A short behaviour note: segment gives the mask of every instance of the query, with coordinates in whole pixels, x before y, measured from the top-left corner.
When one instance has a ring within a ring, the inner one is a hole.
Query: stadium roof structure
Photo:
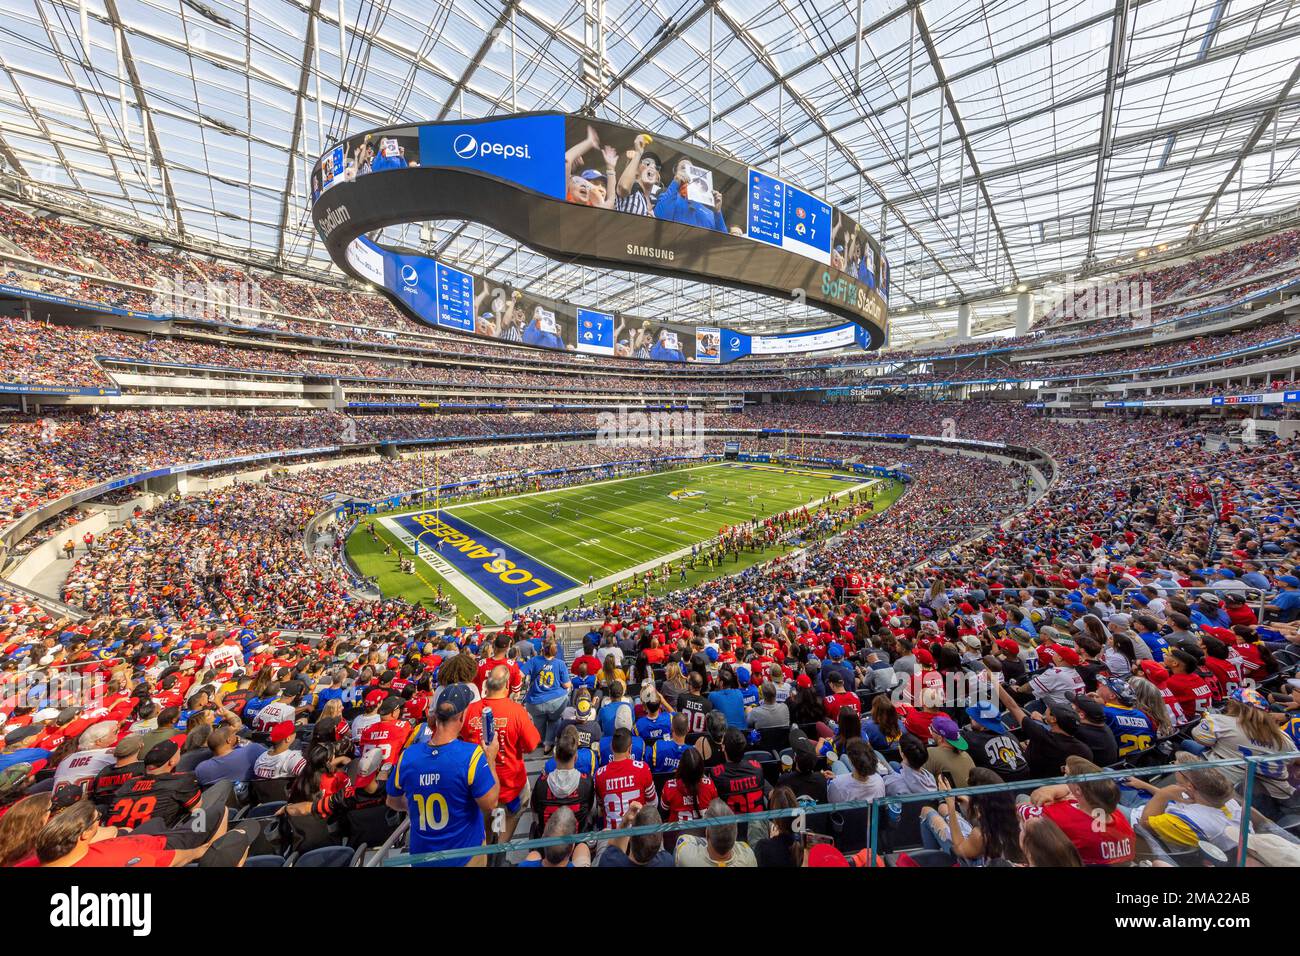
[[[982,300],[996,326],[1015,290],[1115,268],[1143,251],[1176,253],[1189,243],[1248,231],[1294,209],[1300,197],[1300,5],[1282,0],[579,0],[8,0],[0,27],[0,161],[33,197],[72,197],[177,241],[216,243],[293,266],[329,265],[309,225],[305,180],[323,147],[351,132],[395,122],[482,116],[537,109],[583,112],[707,146],[780,174],[846,209],[883,236],[893,268],[893,342],[948,333],[957,301]],[[797,327],[821,321],[798,306],[672,279],[610,274],[550,261],[476,224],[442,223],[399,230],[394,240],[433,248],[453,262],[509,277],[535,291],[635,312],[714,320],[745,328]]]

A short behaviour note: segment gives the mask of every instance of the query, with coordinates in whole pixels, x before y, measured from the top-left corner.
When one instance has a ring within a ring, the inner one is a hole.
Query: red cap
[[[925,666],[934,666],[935,661],[930,651],[925,648],[915,648],[914,655],[917,661]]]
[[[1068,666],[1078,666],[1081,660],[1077,652],[1072,648],[1058,644],[1051,644],[1049,647],[1050,652]]]
[[[294,722],[285,720],[274,725],[270,732],[270,740],[272,744],[277,744],[285,740],[296,733]]]
[[[1153,660],[1145,659],[1137,662],[1143,673],[1144,677],[1152,683],[1158,686],[1162,685],[1169,679],[1169,671],[1162,665]]]
[[[849,863],[841,852],[830,844],[816,844],[808,851],[807,867],[840,867],[845,868],[849,867]]]
[[[364,696],[364,701],[367,706],[379,705],[387,695],[385,691],[377,689],[369,692]]]
[[[1009,655],[1018,655],[1020,645],[1014,639],[1008,638],[1001,638],[995,642],[997,647]]]
[[[805,673],[801,673],[796,679],[797,686],[801,688],[809,688],[812,684],[811,678]]]

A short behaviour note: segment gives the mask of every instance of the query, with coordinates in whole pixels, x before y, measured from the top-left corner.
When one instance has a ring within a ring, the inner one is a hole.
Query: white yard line
[[[509,609],[494,598],[451,564],[438,556],[435,549],[426,545],[419,548],[418,557],[484,613],[494,622],[498,623],[506,619],[510,613]],[[379,517],[380,523],[406,545],[415,554],[415,538],[391,517]]]
[[[543,610],[574,599],[579,596],[595,592],[628,576],[638,574],[669,561],[675,561],[691,553],[693,545],[672,553],[663,555],[597,580],[591,586],[573,590],[560,595],[555,595],[535,604],[528,605],[530,609]],[[874,479],[846,489],[855,491],[868,488],[883,479]]]

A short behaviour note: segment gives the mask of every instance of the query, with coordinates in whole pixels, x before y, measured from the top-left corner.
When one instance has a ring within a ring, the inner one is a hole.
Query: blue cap
[[[831,642],[828,647],[828,654],[831,658],[838,659],[843,657],[844,653],[844,649],[842,645],[837,642]]]
[[[707,645],[704,650],[705,656],[712,662],[716,662],[719,655],[719,651],[715,645]]]
[[[467,684],[452,684],[443,690],[438,697],[435,714],[437,718],[444,720],[453,718],[464,712],[474,700],[473,692]]]
[[[1277,582],[1289,587],[1300,587],[1300,578],[1290,575],[1284,575],[1276,578]]]
[[[1003,720],[998,709],[992,705],[985,707],[974,705],[966,708],[966,712],[970,719],[985,728],[996,733],[1009,733],[1009,729]]]
[[[1098,681],[1099,685],[1104,685],[1124,703],[1131,703],[1136,699],[1132,689],[1125,681],[1119,678],[1111,676],[1102,676],[1098,675]]]

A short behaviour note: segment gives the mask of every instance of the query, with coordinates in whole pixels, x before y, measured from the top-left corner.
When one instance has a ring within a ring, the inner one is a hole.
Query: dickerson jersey
[[[1120,757],[1148,749],[1155,743],[1158,733],[1156,725],[1146,713],[1135,708],[1114,704],[1107,704],[1104,709],[1105,723],[1115,737],[1118,744],[1118,753]]]

